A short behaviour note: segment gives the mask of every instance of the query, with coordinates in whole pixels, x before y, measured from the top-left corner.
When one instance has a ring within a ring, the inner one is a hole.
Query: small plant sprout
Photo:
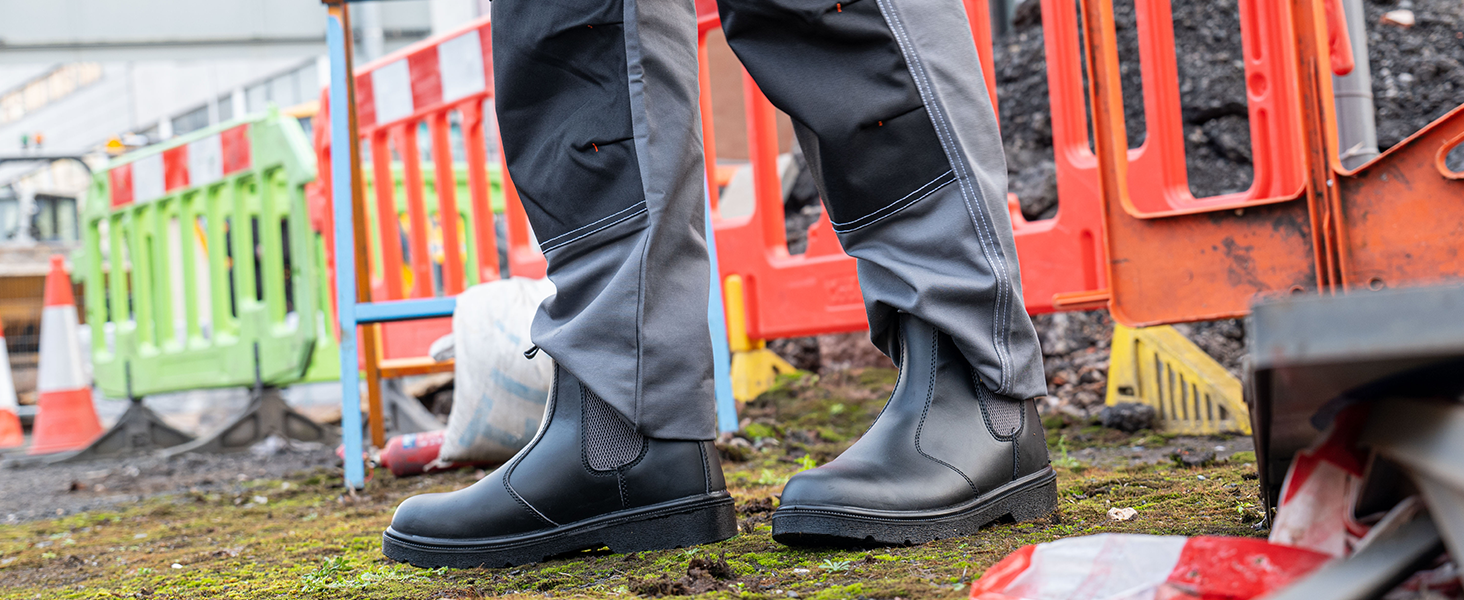
[[[1057,449],[1058,457],[1050,461],[1055,466],[1066,468],[1074,468],[1082,465],[1078,460],[1070,456],[1065,434],[1058,438]]]
[[[818,466],[816,461],[811,454],[806,454],[797,460],[800,467],[800,472],[814,468]]]

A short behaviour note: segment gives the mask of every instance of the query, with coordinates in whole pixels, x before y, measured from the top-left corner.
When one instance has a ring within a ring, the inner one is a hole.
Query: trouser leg
[[[873,341],[893,357],[898,312],[908,312],[947,332],[993,393],[1028,399],[1046,394],[1038,339],[1022,304],[1018,268],[1006,200],[1005,164],[999,133],[962,3],[958,0],[718,0],[729,44],[769,99],[790,116],[844,250],[856,258]]]
[[[492,6],[496,106],[507,165],[548,263],[548,275],[559,291],[541,305],[532,328],[534,342],[649,437],[669,439],[711,439],[714,435],[712,355],[707,319],[709,265],[703,228],[704,177],[698,101],[695,11],[691,0],[496,0]]]

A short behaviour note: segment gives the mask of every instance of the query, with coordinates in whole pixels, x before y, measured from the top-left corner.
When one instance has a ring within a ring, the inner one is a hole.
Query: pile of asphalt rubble
[[[1238,7],[1234,1],[1172,2],[1188,174],[1192,193],[1200,198],[1246,190],[1253,176]],[[1379,146],[1384,151],[1464,102],[1464,3],[1459,0],[1366,0],[1365,7]],[[1009,189],[1018,196],[1024,216],[1030,221],[1055,217],[1058,205],[1040,0],[1026,0],[1018,6],[1013,32],[995,41],[994,56],[1003,142],[1008,163]],[[1042,346],[1050,396],[1040,405],[1044,414],[1064,413],[1081,418],[1095,417],[1103,406],[1113,325],[1106,311],[1038,315],[1034,320]],[[865,333],[778,340],[769,346],[800,368],[813,371],[891,364],[868,343]],[[1125,116],[1130,147],[1137,147],[1146,138],[1133,0],[1113,0],[1125,103]],[[1242,321],[1228,320],[1175,326],[1233,374],[1240,376],[1246,335]],[[788,203],[789,238],[794,252],[801,252],[802,232],[819,214],[815,197]],[[1464,152],[1455,151],[1449,166],[1464,171]],[[1397,11],[1407,11],[1414,21],[1410,27],[1397,23]]]
[[[1252,165],[1238,11],[1235,2],[1172,2],[1172,9],[1188,171],[1193,195],[1201,197],[1244,191],[1252,182]],[[1366,0],[1365,9],[1380,150],[1386,150],[1464,102],[1464,4],[1456,0]],[[1014,32],[996,43],[994,56],[1004,146],[1008,161],[1009,189],[1019,197],[1023,214],[1029,220],[1052,218],[1058,209],[1040,0],[1027,0],[1018,7]],[[1038,316],[1034,321],[1041,337],[1050,394],[1043,412],[1063,412],[1079,416],[1094,416],[1101,409],[1105,391],[1112,326],[1106,311]],[[1114,0],[1115,20],[1125,100],[1125,116],[1130,147],[1137,147],[1145,138],[1133,0]],[[1178,329],[1238,377],[1241,370],[1245,336],[1243,321],[1230,320],[1178,325]],[[1415,23],[1405,27],[1383,16],[1394,11],[1409,11]]]
[[[1172,2],[1173,23],[1190,189],[1197,198],[1244,191],[1252,184],[1252,165],[1238,8],[1233,1]],[[1388,149],[1464,101],[1464,4],[1456,0],[1366,0],[1365,9],[1380,149]],[[1027,0],[1019,5],[1013,33],[996,42],[994,55],[1003,140],[1008,161],[1009,189],[1019,197],[1026,219],[1052,218],[1057,213],[1057,194],[1040,0]],[[1146,139],[1133,0],[1113,1],[1129,146],[1136,147]],[[1415,24],[1405,27],[1383,16],[1399,10],[1411,12]]]

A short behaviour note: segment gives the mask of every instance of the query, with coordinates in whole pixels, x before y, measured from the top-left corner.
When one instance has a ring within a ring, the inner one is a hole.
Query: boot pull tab
[[[536,345],[532,345],[529,349],[524,352],[523,354],[526,359],[534,359],[539,352],[540,351],[540,347]]]

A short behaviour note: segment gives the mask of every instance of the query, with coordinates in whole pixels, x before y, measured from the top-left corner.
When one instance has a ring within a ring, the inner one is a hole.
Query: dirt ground
[[[1101,532],[1262,536],[1253,458],[1243,438],[1169,438],[1145,431],[1127,435],[1059,415],[1046,419],[1054,463],[1059,468],[1060,508],[1056,515],[1033,523],[994,525],[977,535],[913,547],[789,549],[771,541],[769,519],[782,484],[796,471],[834,458],[873,421],[895,380],[893,368],[863,368],[787,377],[772,391],[745,407],[743,431],[720,441],[729,486],[737,501],[741,534],[729,541],[693,549],[649,552],[626,556],[587,552],[515,569],[421,570],[389,561],[380,555],[380,535],[399,501],[416,493],[456,489],[470,484],[483,473],[468,471],[399,479],[379,469],[362,495],[345,494],[339,470],[322,450],[280,448],[268,456],[201,457],[86,466],[0,472],[5,490],[29,488],[27,520],[0,526],[0,598],[378,598],[579,597],[683,595],[759,598],[958,598],[989,565],[1021,545]],[[1105,514],[1114,506],[1138,509],[1138,520],[1113,522]],[[1214,455],[1187,465],[1182,456],[1208,450]],[[174,471],[173,489],[161,483]]]
[[[51,519],[87,511],[108,510],[141,502],[161,494],[181,492],[238,496],[252,481],[279,478],[317,467],[334,467],[339,462],[332,450],[319,444],[292,442],[271,438],[240,454],[189,454],[169,459],[153,456],[95,461],[77,464],[0,468],[0,523],[11,524],[39,519]]]

